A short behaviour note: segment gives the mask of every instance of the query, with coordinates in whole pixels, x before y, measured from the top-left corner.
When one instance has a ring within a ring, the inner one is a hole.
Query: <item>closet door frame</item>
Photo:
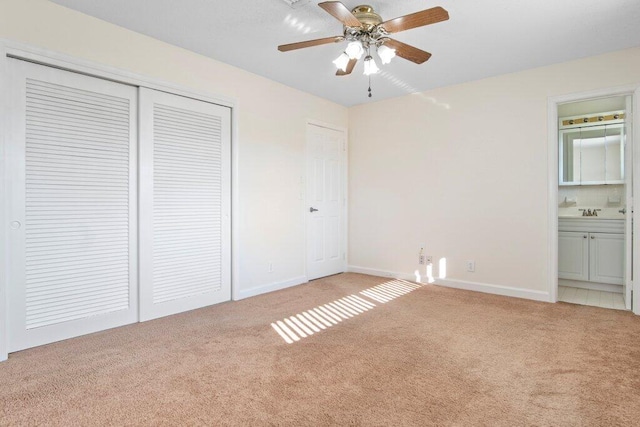
[[[224,106],[231,108],[231,300],[237,299],[239,283],[239,217],[238,213],[239,199],[238,175],[239,171],[238,107],[235,99],[219,96],[201,91],[195,91],[190,88],[99,63],[75,57],[28,44],[0,38],[0,93],[7,93],[12,89],[9,80],[9,57],[19,59],[130,85],[149,88]],[[8,289],[7,278],[7,239],[9,227],[6,202],[0,205],[0,362],[8,359],[8,344],[7,323],[8,319],[7,294]],[[7,113],[11,107],[6,96],[0,98],[0,182],[0,200],[4,200],[8,195],[9,177],[6,172],[6,146],[12,138],[6,133]]]

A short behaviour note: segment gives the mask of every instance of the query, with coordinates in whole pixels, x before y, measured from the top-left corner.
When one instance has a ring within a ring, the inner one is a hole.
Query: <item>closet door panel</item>
[[[140,206],[141,282],[141,320],[146,320],[230,300],[230,112],[229,108],[166,93],[140,88],[141,168]]]
[[[10,205],[9,334],[10,352],[137,321],[136,240],[136,90],[132,87],[17,60],[10,60],[14,92],[10,94],[12,109],[9,174],[12,178]]]

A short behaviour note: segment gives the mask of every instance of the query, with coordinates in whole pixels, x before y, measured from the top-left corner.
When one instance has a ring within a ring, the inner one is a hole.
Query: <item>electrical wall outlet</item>
[[[425,265],[426,261],[426,256],[424,254],[420,253],[419,256],[419,265]]]
[[[475,261],[473,260],[468,260],[466,264],[467,266],[467,271],[470,272],[475,272]]]

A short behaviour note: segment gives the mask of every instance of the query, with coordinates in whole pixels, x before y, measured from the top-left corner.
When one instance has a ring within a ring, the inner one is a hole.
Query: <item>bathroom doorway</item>
[[[632,236],[633,158],[634,137],[632,128],[634,89],[625,91],[555,99],[549,113],[549,133],[554,132],[553,145],[555,173],[551,173],[550,189],[553,215],[550,237],[553,246],[552,275],[551,300],[621,310],[630,310],[638,307],[633,302],[633,241]]]

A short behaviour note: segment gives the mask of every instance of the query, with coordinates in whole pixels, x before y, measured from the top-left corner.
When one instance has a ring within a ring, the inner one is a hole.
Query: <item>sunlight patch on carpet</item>
[[[326,329],[343,321],[375,308],[376,304],[357,295],[351,295],[311,309],[270,324],[272,327],[286,343],[291,344]],[[421,285],[402,280],[393,280],[361,291],[360,294],[380,303],[385,303],[420,288]]]
[[[362,291],[359,293],[380,303],[386,303],[398,297],[411,292],[421,287],[421,285],[403,280],[393,280]]]

